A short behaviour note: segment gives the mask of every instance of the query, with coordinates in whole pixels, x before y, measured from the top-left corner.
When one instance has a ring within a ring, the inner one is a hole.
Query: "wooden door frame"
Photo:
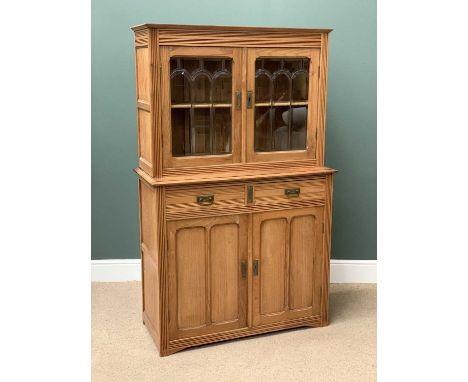
[[[319,76],[321,52],[321,48],[247,48],[247,60],[245,64],[247,72],[246,90],[252,92],[252,99],[255,100],[255,62],[258,57],[288,57],[292,58],[305,57],[310,59],[309,74],[308,108],[307,117],[307,141],[305,150],[278,151],[270,152],[255,152],[254,141],[255,119],[255,101],[251,108],[246,108],[246,156],[247,162],[260,162],[309,159],[317,159],[317,140],[318,118],[319,92]]]
[[[161,100],[162,128],[163,169],[185,167],[220,165],[237,163],[241,161],[242,108],[236,109],[235,104],[236,102],[235,95],[237,91],[242,92],[242,70],[243,66],[242,53],[242,48],[218,47],[197,47],[175,46],[160,46],[160,52],[161,74]],[[197,57],[211,57],[215,58],[224,57],[232,59],[232,91],[231,124],[231,139],[232,145],[230,154],[192,156],[184,157],[172,157],[172,150],[171,106],[170,93],[170,58],[174,56]]]

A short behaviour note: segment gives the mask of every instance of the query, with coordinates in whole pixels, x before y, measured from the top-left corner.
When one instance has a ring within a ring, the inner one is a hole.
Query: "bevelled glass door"
[[[294,48],[290,49],[275,49],[259,48],[249,49],[247,68],[247,160],[255,162],[261,161],[305,159],[314,159],[316,150],[317,102],[318,90],[319,51],[315,49]]]
[[[242,64],[240,50],[233,48],[213,48],[163,47],[161,52],[162,64],[163,105],[162,109],[164,134],[164,167],[186,167],[234,163],[239,161],[240,156],[241,112],[240,98],[241,94],[241,80],[240,76]]]

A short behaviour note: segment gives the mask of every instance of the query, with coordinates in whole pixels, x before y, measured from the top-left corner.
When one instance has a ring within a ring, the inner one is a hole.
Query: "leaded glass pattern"
[[[172,140],[172,155],[175,157],[199,155],[217,155],[231,153],[232,109],[232,60],[228,58],[199,58],[173,57],[170,62],[171,110]]]
[[[310,60],[306,58],[257,58],[255,65],[255,121],[254,144],[256,152],[300,150],[306,149],[307,133],[308,98],[309,80],[309,68]]]

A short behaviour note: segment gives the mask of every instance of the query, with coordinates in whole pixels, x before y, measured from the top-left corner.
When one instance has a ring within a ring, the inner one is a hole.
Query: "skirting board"
[[[91,260],[91,274],[93,282],[112,282],[135,281],[141,280],[140,259],[112,259],[108,260]],[[331,259],[331,283],[377,283],[377,260],[337,260]]]

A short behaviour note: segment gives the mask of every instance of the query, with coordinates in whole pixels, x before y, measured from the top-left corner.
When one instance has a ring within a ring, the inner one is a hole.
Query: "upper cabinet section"
[[[260,162],[302,161],[309,166],[323,166],[328,34],[331,30],[160,25],[143,25],[134,27],[137,92],[137,107],[139,167],[151,177],[160,178],[186,168],[204,173],[211,166],[233,165],[237,168]]]

